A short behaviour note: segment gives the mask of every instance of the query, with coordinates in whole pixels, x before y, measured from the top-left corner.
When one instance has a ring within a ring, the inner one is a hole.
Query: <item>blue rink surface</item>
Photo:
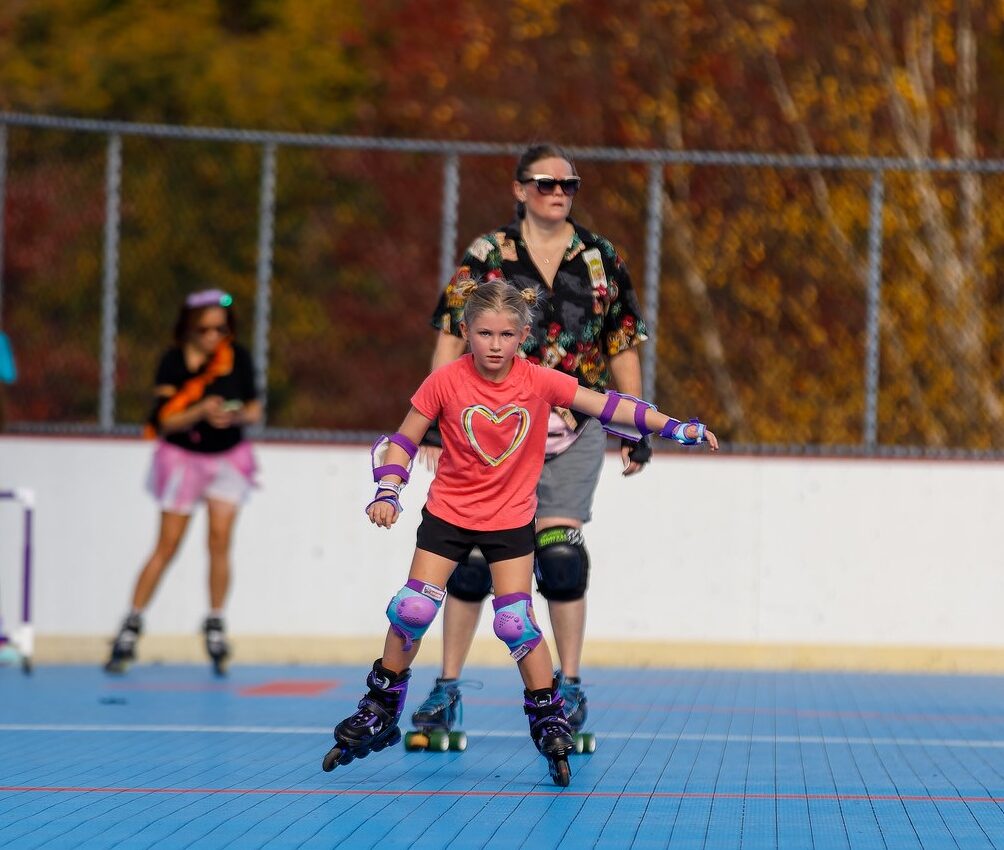
[[[515,669],[469,669],[485,687],[465,689],[465,726],[471,739],[465,753],[407,753],[401,744],[326,774],[319,768],[335,722],[352,711],[362,691],[363,667],[234,667],[227,679],[216,679],[202,666],[138,666],[119,679],[88,666],[40,666],[28,677],[15,668],[0,668],[0,848],[482,848],[814,848],[1004,848],[1004,677],[623,669],[588,669],[584,675],[598,747],[593,755],[572,756],[572,786],[557,789],[529,741]],[[427,666],[414,672],[407,714],[424,698],[436,672]]]

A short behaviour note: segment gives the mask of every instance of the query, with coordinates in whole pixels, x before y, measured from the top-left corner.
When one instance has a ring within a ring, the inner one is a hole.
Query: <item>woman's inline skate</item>
[[[575,752],[579,754],[592,754],[596,748],[596,739],[594,733],[582,731],[588,714],[587,699],[579,677],[565,677],[559,669],[554,675],[558,690],[565,704],[565,712],[572,731],[575,744]]]
[[[570,784],[571,773],[568,761],[568,757],[576,748],[570,725],[563,711],[563,701],[555,681],[551,688],[524,691],[524,711],[528,718],[531,737],[539,752],[546,758],[550,774],[555,785],[566,787]]]
[[[346,765],[356,758],[363,758],[371,752],[375,752],[398,743],[402,737],[398,722],[404,707],[408,684],[411,674],[410,668],[400,673],[395,673],[383,667],[381,663],[382,659],[377,659],[367,678],[368,691],[359,702],[357,711],[339,723],[334,730],[335,744],[323,758],[322,769],[328,773],[338,765]]]
[[[130,663],[134,661],[136,656],[136,645],[142,630],[142,617],[137,613],[132,613],[126,617],[112,645],[110,656],[104,667],[106,672],[116,674],[125,673]]]

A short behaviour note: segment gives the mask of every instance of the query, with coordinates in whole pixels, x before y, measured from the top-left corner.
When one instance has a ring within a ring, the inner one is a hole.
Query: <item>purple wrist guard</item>
[[[645,422],[645,416],[648,409],[655,409],[655,405],[633,396],[608,390],[606,403],[599,419],[605,431],[610,434],[634,442],[638,442],[646,436],[652,433],[652,429],[648,428]],[[634,427],[622,424],[610,424],[619,402],[623,399],[635,402],[634,421]]]
[[[392,505],[398,513],[402,513],[403,509],[396,495],[389,491],[385,490],[378,490],[376,495],[365,507],[364,512],[368,513],[370,507],[379,502],[386,502]]]
[[[373,473],[374,481],[379,481],[384,475],[391,474],[399,475],[402,479],[402,483],[408,483],[410,476],[409,469],[396,464],[388,464],[373,468]]]
[[[385,474],[393,474],[401,477],[403,484],[409,481],[411,465],[418,450],[417,446],[406,436],[398,432],[388,437],[384,435],[377,439],[371,448],[371,461],[373,469],[374,482],[378,482]],[[385,464],[386,453],[392,443],[405,451],[409,458],[408,468],[396,464]]]
[[[699,444],[705,442],[706,425],[697,419],[691,419],[685,423],[675,419],[671,418],[660,432],[660,437],[674,440],[682,445],[690,446]],[[697,428],[697,435],[692,438],[686,437],[686,430],[689,425],[695,425]]]

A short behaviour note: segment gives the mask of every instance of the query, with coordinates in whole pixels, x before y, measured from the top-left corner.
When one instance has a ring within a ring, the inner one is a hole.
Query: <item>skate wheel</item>
[[[566,759],[562,758],[550,762],[550,773],[554,784],[560,787],[568,787],[570,783],[571,774],[569,765]]]
[[[427,749],[429,745],[429,738],[425,733],[419,732],[407,732],[404,737],[404,743],[406,751],[412,752]]]
[[[128,665],[125,661],[108,661],[104,667],[105,672],[115,675],[120,675],[126,672]]]
[[[429,733],[428,738],[428,749],[433,751],[444,752],[449,751],[451,742],[449,733],[443,730],[437,730]]]
[[[462,752],[466,750],[468,741],[466,733],[462,731],[454,731],[449,733],[449,750],[457,752]]]
[[[22,672],[26,675],[30,675],[33,670],[33,666],[32,662],[30,658],[24,657],[21,664]]]
[[[393,732],[382,742],[380,747],[374,749],[374,751],[378,751],[388,747],[393,746],[400,742],[402,738],[402,734],[399,727],[394,727]]]
[[[334,769],[336,765],[340,763],[343,752],[339,747],[335,746],[325,755],[322,761],[322,768],[324,772],[330,772]]]
[[[585,732],[575,733],[575,752],[578,754],[591,754],[595,752],[596,746],[596,741],[594,733]]]

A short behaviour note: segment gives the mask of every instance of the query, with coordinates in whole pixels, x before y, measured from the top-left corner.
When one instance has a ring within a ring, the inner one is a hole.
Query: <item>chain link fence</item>
[[[289,134],[117,123],[0,113],[0,329],[9,335],[18,359],[19,381],[6,388],[6,429],[18,432],[132,434],[148,413],[152,376],[185,292],[212,284],[234,293],[241,341],[253,351],[267,407],[263,438],[355,440],[395,427],[429,364],[434,338],[428,316],[469,239],[510,219],[512,166],[523,146]],[[570,148],[584,183],[574,208],[576,219],[610,238],[627,262],[653,333],[642,349],[645,395],[677,416],[701,415],[736,451],[928,456],[997,456],[1004,452],[1004,339],[999,255],[1004,251],[1004,217],[998,207],[1004,162],[794,156],[666,150]]]

